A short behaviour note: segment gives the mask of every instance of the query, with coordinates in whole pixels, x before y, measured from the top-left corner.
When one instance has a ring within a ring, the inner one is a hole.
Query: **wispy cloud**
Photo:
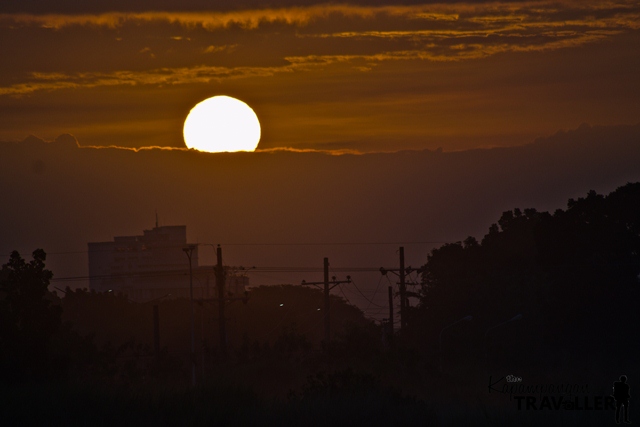
[[[290,72],[303,67],[293,64],[288,66],[278,67],[231,67],[202,66],[178,68],[164,68],[145,71],[119,71],[108,73],[79,73],[73,74],[51,73],[32,73],[30,81],[5,87],[0,87],[0,95],[23,95],[38,91],[48,91],[64,89],[90,88],[104,86],[169,85],[205,83],[227,79],[270,76],[276,73]]]
[[[390,61],[426,60],[431,61],[458,61],[482,58],[505,52],[526,52],[550,50],[574,47],[604,39],[610,36],[615,32],[595,32],[560,37],[556,34],[543,43],[495,43],[491,44],[471,43],[458,43],[445,48],[433,44],[418,50],[404,50],[384,52],[367,55],[309,55],[285,57],[288,65],[278,66],[252,67],[248,66],[240,67],[203,66],[175,68],[163,68],[145,71],[119,71],[108,73],[94,73],[88,72],[72,74],[35,72],[30,75],[30,81],[0,88],[0,95],[20,96],[39,91],[117,86],[205,84],[217,81],[257,77],[268,77],[281,73],[289,73],[297,71],[308,71],[341,63],[352,65],[354,70],[366,72],[378,63]],[[214,48],[205,52],[218,51]]]
[[[232,52],[236,49],[238,45],[237,44],[234,44],[230,45],[220,45],[216,46],[212,45],[207,46],[203,51],[203,53],[208,53],[206,54],[213,53],[225,52],[229,53]]]
[[[246,29],[258,29],[261,25],[278,23],[300,27],[323,20],[329,20],[336,17],[359,18],[373,21],[387,17],[448,23],[473,23],[485,26],[493,26],[507,24],[537,25],[557,21],[572,24],[571,20],[580,25],[587,25],[589,20],[594,25],[608,25],[612,23],[638,28],[638,13],[640,6],[636,0],[614,0],[610,1],[590,0],[544,0],[508,3],[496,2],[416,5],[412,6],[380,6],[318,5],[306,7],[272,8],[223,12],[167,12],[157,11],[137,13],[125,12],[114,12],[98,14],[0,14],[0,23],[16,25],[33,25],[46,28],[59,29],[71,26],[92,26],[118,28],[129,23],[164,22],[190,28],[200,27],[209,30],[225,29],[234,26]]]
[[[320,6],[233,11],[229,12],[149,12],[139,13],[115,12],[92,15],[91,14],[75,15],[48,14],[44,15],[24,14],[0,14],[0,22],[8,22],[20,25],[34,25],[47,28],[60,29],[71,26],[96,26],[112,28],[120,27],[128,23],[153,22],[163,22],[180,25],[188,28],[199,27],[209,30],[223,29],[232,26],[237,26],[246,29],[255,29],[264,24],[279,23],[298,26],[303,26],[315,20],[328,18],[338,15],[346,17],[372,18],[378,15],[417,16],[424,13],[422,8],[406,7],[365,7],[342,5],[324,5]],[[431,19],[438,19],[439,14],[431,14]]]
[[[172,35],[172,40],[191,40],[189,30],[222,31],[233,27],[245,31],[256,31],[269,24],[280,24],[296,28],[283,35],[297,50],[275,49],[271,52],[251,51],[252,47],[230,35],[220,44],[202,43],[195,51],[200,54],[229,53],[225,65],[196,65],[195,60],[175,66],[151,69],[126,64],[121,71],[31,72],[16,83],[0,86],[0,95],[20,96],[34,92],[122,85],[179,85],[255,77],[268,77],[276,74],[312,70],[337,64],[348,64],[358,71],[368,71],[378,63],[389,61],[425,60],[430,61],[458,61],[478,59],[504,52],[541,51],[575,47],[609,38],[622,33],[640,29],[640,2],[630,0],[593,1],[542,1],[502,3],[438,4],[433,5],[372,7],[341,5],[328,5],[274,9],[187,13],[167,12],[125,13],[117,12],[93,15],[54,15],[8,14],[0,15],[0,25],[17,28],[34,26],[60,30],[70,27],[103,27],[114,29],[130,24],[165,23],[182,26],[185,34]],[[159,56],[162,52],[158,46],[143,47],[137,50],[147,56]],[[231,62],[240,49],[244,58],[252,58],[253,65],[236,65],[244,61]],[[335,39],[347,39],[354,42],[347,48]],[[300,39],[313,38],[319,43],[304,44]]]
[[[114,145],[97,146],[87,145],[78,145],[78,149],[85,149],[92,150],[90,149],[103,150],[121,150],[137,152],[141,152],[154,150],[169,151],[181,151],[185,152],[194,151],[198,151],[184,147],[178,147],[156,146],[130,147],[125,147]]]
[[[94,73],[88,72],[72,74],[56,73],[32,73],[28,82],[16,84],[0,88],[0,95],[20,96],[39,91],[117,86],[204,84],[226,80],[259,77],[269,77],[276,74],[300,71],[309,71],[339,63],[352,65],[354,70],[366,72],[378,63],[390,61],[426,60],[431,61],[458,61],[483,58],[500,53],[540,51],[574,47],[610,37],[611,32],[592,32],[568,37],[553,38],[543,43],[518,44],[498,43],[488,45],[476,43],[459,43],[444,49],[436,45],[427,46],[419,50],[404,50],[384,52],[367,55],[309,55],[285,57],[288,65],[278,66],[252,67],[248,66],[240,67],[203,66],[175,68],[163,68],[145,71],[119,71],[108,73]],[[212,49],[207,52],[217,51]]]
[[[345,155],[361,155],[365,153],[359,150],[351,149],[323,149],[305,148],[283,147],[275,147],[277,148],[257,149],[256,152],[265,153],[291,152],[296,153],[316,153],[332,155],[336,156]],[[368,152],[370,153],[374,151]]]

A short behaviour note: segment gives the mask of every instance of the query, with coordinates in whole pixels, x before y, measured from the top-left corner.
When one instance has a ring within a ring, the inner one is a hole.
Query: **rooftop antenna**
[[[156,208],[155,215],[156,219],[155,223],[155,227],[158,228],[159,224],[158,226],[158,217],[157,210]]]

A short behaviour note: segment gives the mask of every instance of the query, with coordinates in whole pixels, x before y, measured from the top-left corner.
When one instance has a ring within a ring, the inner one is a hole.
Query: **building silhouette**
[[[189,260],[183,249],[188,246],[186,234],[186,226],[156,226],[150,230],[144,230],[142,235],[132,236],[116,236],[111,242],[88,242],[88,250],[90,289],[99,292],[113,292],[125,294],[132,301],[143,302],[161,298],[188,298],[190,294]],[[198,262],[198,245],[192,244],[193,298],[217,298],[216,283],[213,265],[201,266]],[[225,289],[225,295],[242,295],[248,285],[248,277],[233,275],[228,268]]]

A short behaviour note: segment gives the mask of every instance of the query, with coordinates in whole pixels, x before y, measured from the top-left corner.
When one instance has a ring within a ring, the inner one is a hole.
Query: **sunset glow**
[[[587,427],[637,422],[640,342],[633,337],[640,320],[640,0],[179,0],[0,0],[0,196],[0,388],[6,425],[177,425],[415,426],[438,425],[579,425]]]
[[[366,152],[432,149],[454,150],[521,145],[564,129],[575,129],[583,123],[594,125],[634,124],[640,115],[637,47],[640,42],[640,4],[634,0],[490,1],[444,1],[402,4],[365,0],[335,4],[311,0],[276,1],[266,4],[252,0],[241,5],[229,0],[213,3],[202,0],[155,3],[144,0],[125,2],[34,2],[4,2],[0,8],[0,57],[9,58],[0,74],[0,140],[20,140],[31,134],[47,139],[66,132],[75,135],[82,145],[141,148],[146,146],[185,147],[181,133],[185,116],[195,103],[214,94],[232,94],[257,110],[264,127],[259,149],[329,150]]]

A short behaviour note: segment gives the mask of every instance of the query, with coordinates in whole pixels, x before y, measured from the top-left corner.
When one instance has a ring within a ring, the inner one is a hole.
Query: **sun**
[[[235,98],[227,96],[214,96],[195,105],[189,113],[184,123],[183,133],[186,146],[200,151],[213,152],[255,151],[260,140],[261,130],[259,121],[254,111],[245,103]]]

